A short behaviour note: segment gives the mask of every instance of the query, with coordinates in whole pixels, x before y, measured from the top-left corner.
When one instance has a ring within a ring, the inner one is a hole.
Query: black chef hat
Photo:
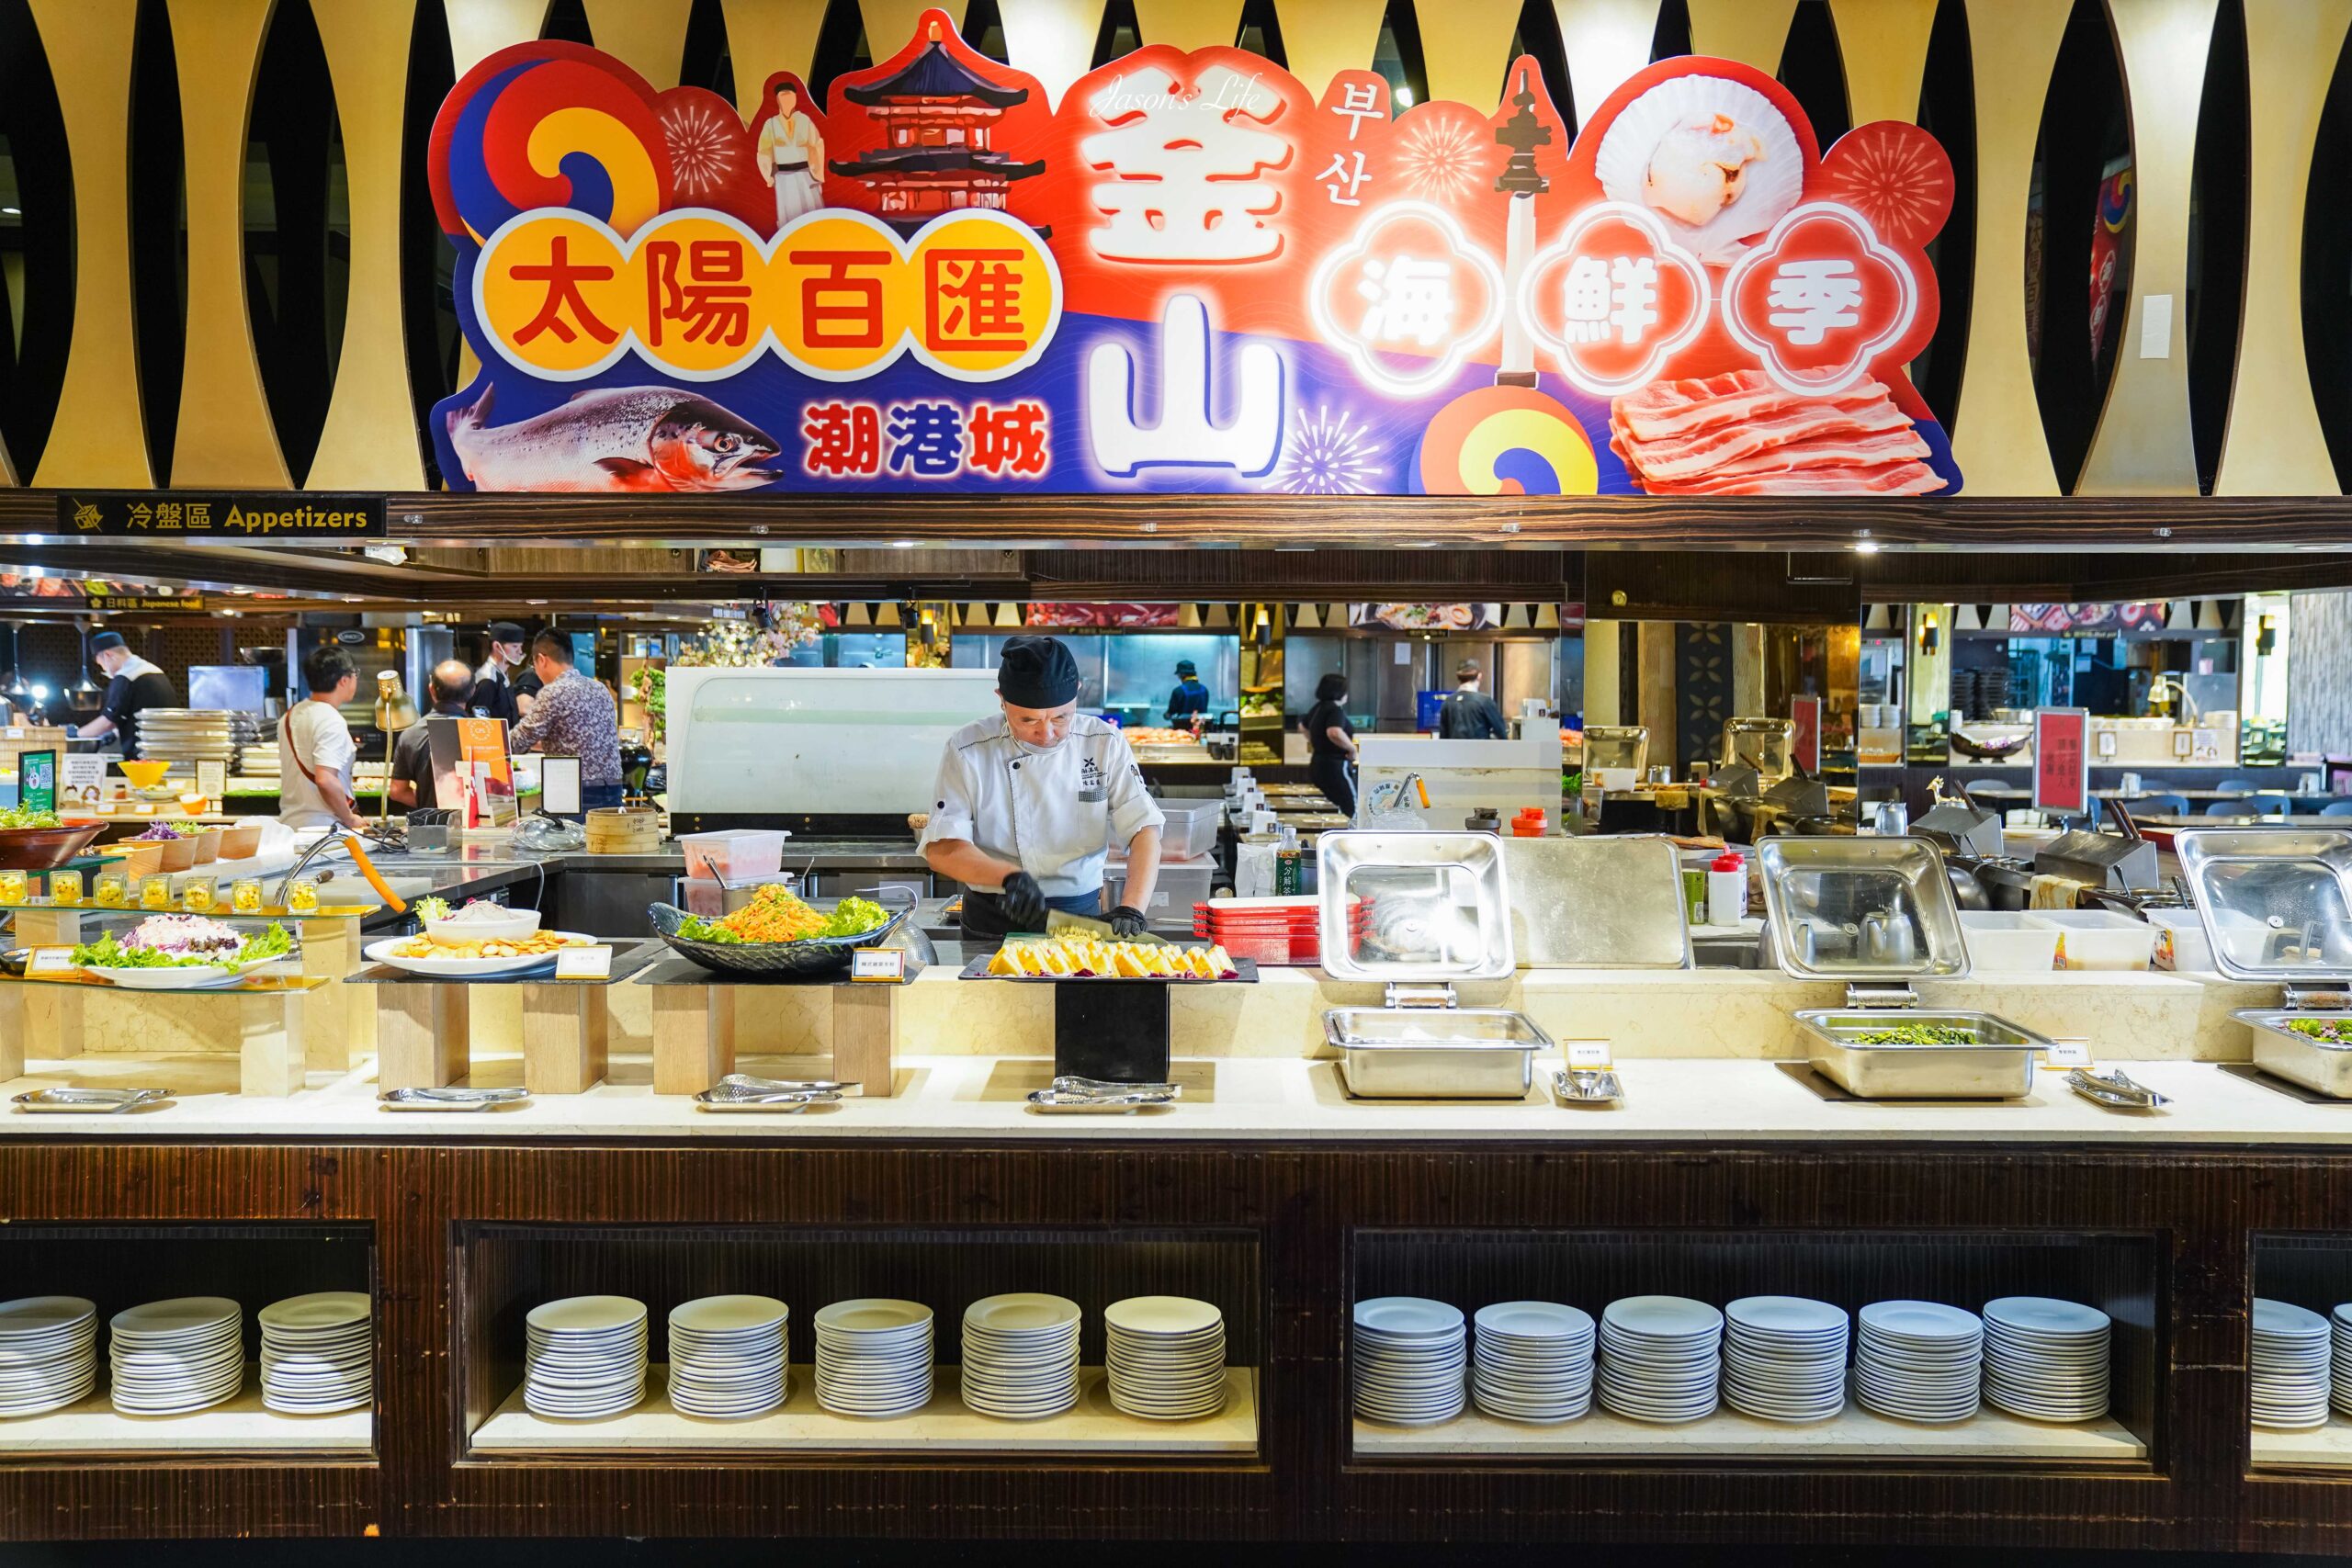
[[[90,637],[89,648],[93,654],[105,651],[126,649],[127,645],[124,638],[119,633],[109,630],[96,632]]]
[[[1002,699],[1015,706],[1035,709],[1052,709],[1075,701],[1080,678],[1075,661],[1068,649],[1056,637],[1025,636],[1009,638],[1001,654],[998,691]]]
[[[497,621],[490,624],[487,629],[490,641],[494,644],[508,644],[520,643],[526,640],[524,628],[520,625],[508,621]]]
[[[1188,659],[1180,660],[1175,667],[1175,673],[1181,678],[1192,678],[1197,676],[1197,669],[1193,660]]]

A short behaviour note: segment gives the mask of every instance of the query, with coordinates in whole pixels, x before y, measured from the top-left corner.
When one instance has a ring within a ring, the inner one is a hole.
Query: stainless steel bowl
[[[2352,1046],[2315,1040],[2289,1027],[2293,1021],[2334,1018],[2352,1025],[2352,1016],[2276,1010],[2240,1010],[2232,1016],[2252,1027],[2254,1062],[2260,1069],[2333,1099],[2352,1100]]]
[[[1995,1016],[1979,1012],[1903,1010],[1807,1010],[1793,1015],[1805,1037],[1808,1062],[1815,1069],[1857,1096],[1867,1099],[2015,1099],[2031,1089],[2034,1052],[2048,1045],[2046,1039]],[[1970,1030],[1973,1038],[1964,1044],[1865,1044],[1862,1036],[1907,1023],[1953,1025]]]

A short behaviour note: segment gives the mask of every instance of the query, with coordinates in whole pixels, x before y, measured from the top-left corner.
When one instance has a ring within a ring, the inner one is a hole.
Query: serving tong
[[[1555,1096],[1563,1101],[1583,1103],[1609,1103],[1623,1102],[1624,1096],[1621,1082],[1613,1070],[1603,1068],[1561,1068],[1553,1073],[1553,1087]]]
[[[730,1110],[768,1110],[783,1112],[798,1111],[812,1104],[840,1101],[845,1084],[836,1080],[776,1080],[746,1074],[728,1074],[710,1088],[692,1097],[699,1108]]]
[[[1031,1110],[1047,1113],[1118,1113],[1174,1103],[1182,1098],[1182,1086],[1171,1082],[1123,1082],[1099,1079],[1075,1075],[1059,1075],[1046,1089],[1035,1091],[1026,1098]]]
[[[447,1087],[405,1087],[383,1091],[379,1097],[379,1105],[388,1110],[433,1110],[478,1111],[499,1106],[524,1103],[531,1097],[526,1088],[478,1088],[451,1086]]]
[[[110,1089],[68,1086],[53,1086],[17,1095],[12,1100],[19,1112],[117,1114],[170,1101],[174,1097],[169,1090],[149,1088]]]
[[[2149,1110],[2158,1109],[2170,1103],[2170,1098],[2138,1084],[2119,1067],[2105,1073],[2077,1066],[2067,1073],[2065,1082],[2073,1090],[2096,1102],[2113,1109]]]

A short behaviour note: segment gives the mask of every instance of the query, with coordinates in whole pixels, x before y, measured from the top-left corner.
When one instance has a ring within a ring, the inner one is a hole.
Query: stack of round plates
[[[668,1319],[669,1372],[668,1395],[673,1408],[684,1415],[715,1419],[738,1419],[767,1415],[783,1404],[786,1392],[787,1304],[763,1295],[718,1295],[687,1302],[673,1309]]]
[[[1464,1315],[1459,1309],[1442,1303],[1412,1297],[1385,1297],[1358,1302],[1353,1312],[1352,1376],[1354,1409],[1363,1418],[1398,1425],[1427,1425],[1458,1416],[1464,1405],[1467,1333]]]
[[[846,1416],[886,1417],[913,1413],[929,1403],[933,1390],[933,1314],[931,1308],[913,1302],[881,1299],[857,1299],[831,1304],[816,1314],[816,1393],[823,1408]]]
[[[369,1297],[364,1292],[326,1292],[304,1295],[276,1303],[256,1314],[261,1332],[261,1368],[264,1403],[267,1408],[289,1414],[314,1414],[366,1406],[372,1399],[372,1341]]]
[[[1476,1312],[1472,1391],[1479,1409],[1487,1415],[1518,1421],[1540,1423],[1564,1422],[1582,1416],[1590,1409],[1596,1325],[1588,1314],[1570,1306],[1543,1302],[1513,1302],[1488,1305]]]
[[[245,1368],[241,1306],[224,1298],[190,1297],[163,1301],[126,1310],[110,1319],[112,1402],[118,1412],[139,1415],[177,1415],[205,1409],[232,1398],[242,1388]]]
[[[1709,1415],[1716,1408],[1724,1319],[1721,1313],[1708,1303],[1675,1296],[1636,1296],[1611,1303],[1603,1312],[1599,1337],[1599,1391],[1602,1404],[1614,1414],[1634,1419],[1664,1423],[1686,1422]]]
[[[2028,1418],[2064,1422],[2088,1420],[2103,1416],[2108,1409],[2110,1320],[2106,1313],[2081,1303],[2038,1297],[2008,1297],[1987,1303],[1983,1314],[1985,1325],[1984,1397],[1996,1407]]]
[[[2352,1413],[2352,1303],[2338,1304],[2331,1314],[2333,1343],[2332,1371],[2332,1402],[2338,1410]]]
[[[0,1303],[0,1417],[32,1416],[73,1404],[88,1396],[95,1385],[96,1361],[95,1304],[88,1300],[71,1297],[33,1297]]]
[[[1116,1302],[1105,1310],[1107,1392],[1114,1406],[1124,1414],[1155,1419],[1193,1419],[1222,1410],[1226,1399],[1225,1330],[1220,1310],[1209,1303],[1172,1296],[1145,1296]]]
[[[1723,1396],[1735,1409],[1760,1418],[1792,1423],[1822,1420],[1843,1409],[1849,1325],[1845,1311],[1825,1303],[1789,1296],[1757,1296],[1738,1299],[1726,1305]]]
[[[2327,1423],[2332,1344],[2328,1319],[2301,1307],[2258,1297],[2254,1301],[2251,1346],[2252,1420],[2258,1427],[2292,1429],[2316,1427]]]
[[[568,1419],[594,1419],[633,1410],[643,1398],[648,1362],[648,1310],[643,1303],[621,1296],[594,1295],[561,1299],[534,1308],[526,1317],[526,1406],[537,1416]]]
[[[964,1314],[962,1329],[962,1393],[965,1404],[979,1414],[1012,1419],[1033,1419],[1061,1414],[1076,1405],[1079,1390],[1080,1310],[1075,1301],[1051,1294],[1007,1293],[971,1303]]]
[[[1854,1368],[1854,1390],[1859,1403],[1878,1414],[1909,1421],[1934,1424],[1963,1420],[1978,1413],[1984,1326],[1975,1314],[1940,1303],[1899,1300],[1867,1304],[1858,1314],[1860,1329]]]
[[[227,710],[165,709],[151,708],[141,711],[137,724],[139,753],[143,758],[187,761],[200,760],[233,761],[236,751],[232,714]]]

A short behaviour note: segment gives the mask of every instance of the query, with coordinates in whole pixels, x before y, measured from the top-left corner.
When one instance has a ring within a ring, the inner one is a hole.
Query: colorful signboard
[[[2089,784],[2088,712],[2080,708],[2041,708],[2034,713],[2032,806],[2058,815],[2080,816],[2094,808]]]
[[[174,543],[203,542],[333,541],[379,539],[388,536],[386,498],[381,495],[295,492],[95,491],[59,491],[55,497],[57,533],[70,536],[154,539]]]
[[[2011,604],[2008,630],[2018,635],[2048,637],[2052,636],[2163,631],[2170,610],[2167,601],[2091,604]]]
[[[821,108],[789,73],[775,73],[752,126],[703,89],[655,90],[613,58],[550,40],[499,51],[460,80],[435,121],[428,167],[437,214],[457,248],[458,311],[482,372],[436,410],[432,436],[452,488],[594,492],[1076,493],[1083,492],[1952,494],[1961,483],[1945,437],[1902,370],[1935,331],[1937,286],[1924,254],[1953,201],[1951,164],[1928,134],[1896,121],[1860,126],[1823,154],[1797,103],[1774,79],[1733,62],[1690,56],[1649,66],[1599,106],[1572,144],[1532,60],[1515,62],[1495,110],[1433,101],[1396,112],[1381,76],[1343,71],[1317,94],[1269,61],[1235,49],[1148,47],[1086,74],[1054,106],[1037,81],[977,53],[934,9],[894,55],[836,81]]]

